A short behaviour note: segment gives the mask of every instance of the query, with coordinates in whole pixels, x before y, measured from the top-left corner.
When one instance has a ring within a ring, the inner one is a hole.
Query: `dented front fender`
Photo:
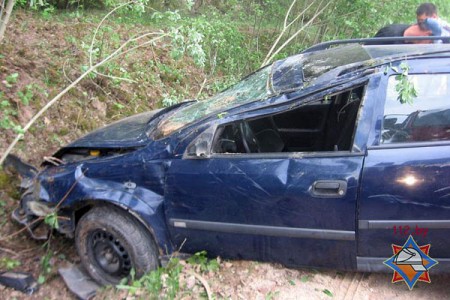
[[[173,247],[168,236],[164,213],[163,179],[165,167],[165,163],[160,161],[153,163],[148,163],[144,169],[141,165],[130,166],[130,176],[122,176],[121,182],[112,170],[108,172],[99,168],[100,164],[92,162],[86,162],[79,164],[71,164],[48,168],[39,173],[28,187],[22,197],[20,210],[16,211],[14,219],[20,223],[30,228],[32,222],[36,222],[37,218],[43,218],[54,210],[60,216],[58,230],[68,236],[73,237],[77,219],[89,209],[97,205],[114,205],[128,211],[146,227],[154,238],[160,248],[170,253]],[[150,174],[144,178],[138,168],[148,170]],[[43,236],[35,234],[34,228],[30,231],[35,239]],[[148,186],[154,187],[152,191]]]

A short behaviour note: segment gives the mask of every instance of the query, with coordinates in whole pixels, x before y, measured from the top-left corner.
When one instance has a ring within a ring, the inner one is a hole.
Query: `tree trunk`
[[[8,0],[4,13],[0,16],[0,42],[3,40],[4,34],[11,14],[16,1],[17,0]]]

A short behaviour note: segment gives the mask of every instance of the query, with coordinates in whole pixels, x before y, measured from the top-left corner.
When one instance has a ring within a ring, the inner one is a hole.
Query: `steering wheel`
[[[242,136],[243,145],[247,153],[258,153],[260,152],[258,144],[254,134],[247,122],[243,122],[240,124],[240,128]]]
[[[396,142],[396,143],[409,141],[411,137],[408,132],[400,130],[398,130],[392,135],[391,142]]]

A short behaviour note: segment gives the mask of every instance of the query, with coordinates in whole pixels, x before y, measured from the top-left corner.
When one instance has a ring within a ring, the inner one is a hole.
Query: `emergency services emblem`
[[[430,257],[429,254],[431,244],[420,246],[417,245],[411,234],[403,246],[401,246],[392,244],[393,256],[383,262],[383,263],[394,271],[392,282],[393,283],[404,281],[411,291],[417,281],[421,281],[429,283],[431,282],[429,272],[431,268],[438,264],[438,262]]]

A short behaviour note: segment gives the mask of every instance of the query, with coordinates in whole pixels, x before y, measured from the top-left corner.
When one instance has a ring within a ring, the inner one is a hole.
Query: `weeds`
[[[163,96],[162,103],[163,107],[168,107],[176,104],[180,102],[180,97],[174,93],[172,94],[163,94]]]
[[[180,264],[178,259],[171,259],[165,268],[161,267],[144,275],[140,279],[136,279],[134,268],[130,274],[131,279],[125,278],[116,288],[124,290],[128,290],[131,295],[134,295],[139,292],[143,292],[151,298],[158,298],[161,296],[168,299],[174,299],[180,288],[179,283],[179,277],[182,270],[182,265]],[[126,284],[129,280],[130,284]]]
[[[21,264],[21,262],[17,260],[6,257],[2,257],[4,258],[0,258],[0,269],[5,269],[9,271],[14,269],[20,266]]]
[[[23,105],[27,106],[31,103],[30,102],[34,96],[33,90],[33,86],[34,85],[30,84],[26,86],[24,91],[18,91],[17,94]]]
[[[52,252],[50,248],[50,239],[42,246],[47,249],[46,250],[46,254],[42,257],[40,263],[41,267],[41,271],[39,275],[37,280],[39,284],[42,284],[46,282],[53,269],[52,265],[51,264],[51,260],[53,256]]]
[[[270,292],[269,293],[265,295],[265,300],[270,300],[274,299],[279,295],[279,291],[272,292],[272,291]]]
[[[193,255],[187,260],[188,266],[177,258],[171,258],[166,266],[157,269],[144,275],[140,279],[136,279],[134,269],[130,275],[130,279],[126,278],[115,288],[122,290],[126,290],[132,295],[146,295],[146,297],[153,299],[174,299],[186,288],[184,284],[186,280],[186,276],[194,276],[204,287],[208,298],[212,298],[210,289],[206,281],[197,273],[193,272],[190,268],[191,267],[199,273],[214,272],[219,269],[219,264],[217,260],[209,260],[206,256],[206,251],[202,251]]]
[[[300,280],[302,283],[306,283],[306,282],[310,281],[311,277],[308,275],[303,275],[300,279]]]
[[[219,270],[219,264],[217,260],[211,260],[207,258],[207,252],[203,250],[203,251],[198,252],[193,255],[189,258],[187,260],[188,263],[194,266],[198,266],[198,269],[202,272],[215,272]]]
[[[4,84],[9,88],[11,88],[15,83],[16,85],[19,75],[18,73],[13,73],[6,76]]]
[[[16,116],[17,116],[17,110],[13,109],[9,101],[4,98],[4,94],[0,91],[0,108],[3,114],[0,118],[0,128],[8,130],[11,129],[16,133],[19,134],[23,134],[24,132],[22,127],[14,122],[12,118]]]

